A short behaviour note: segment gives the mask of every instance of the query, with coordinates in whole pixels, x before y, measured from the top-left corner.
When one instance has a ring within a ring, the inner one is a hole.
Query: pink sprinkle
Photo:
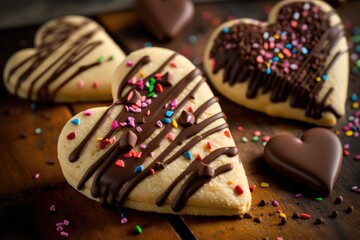
[[[125,127],[123,126],[127,126],[127,123],[125,122],[120,122],[120,124],[119,122],[120,126]]]
[[[272,201],[273,206],[278,206],[279,204],[279,202],[275,200]]]
[[[112,129],[114,130],[118,128],[119,126],[119,124],[115,119],[112,124]]]
[[[177,107],[178,103],[178,100],[176,99],[174,99],[171,103],[170,105],[173,107]]]
[[[277,239],[275,240],[283,240],[283,237],[279,236],[275,238]]]
[[[238,126],[237,129],[238,131],[242,131],[243,129],[243,127],[242,126]]]
[[[136,130],[136,132],[140,133],[141,131],[142,133],[142,128],[141,127],[137,127]]]
[[[269,47],[269,45],[266,41],[263,46],[265,50],[266,48],[266,51]]]
[[[297,21],[292,20],[290,24],[293,28],[297,27],[298,23]]]
[[[308,25],[307,24],[303,24],[301,27],[302,30],[307,30],[308,29]]]
[[[119,159],[114,163],[119,167],[122,168],[126,167],[125,166],[125,164],[123,160]]]
[[[167,137],[169,141],[174,141],[174,137],[173,133],[168,133]]]
[[[163,107],[164,108],[166,108],[164,109],[168,108],[168,105],[170,104],[166,103],[165,103]]]
[[[264,56],[265,54],[266,53],[264,49],[261,49],[260,52],[260,54]]]
[[[146,149],[146,145],[144,144],[140,144],[140,146],[139,146],[141,150],[142,150]]]
[[[144,113],[148,116],[150,115],[150,109],[149,109]]]
[[[69,234],[66,232],[62,231],[61,233],[60,231],[60,235],[63,237],[68,237]]]
[[[350,127],[348,126],[343,126],[342,130],[345,131],[349,131],[350,129]]]
[[[173,61],[172,61],[169,63],[171,67],[175,68],[179,67],[178,66],[177,62]]]
[[[273,55],[271,53],[267,52],[265,53],[265,57],[269,59],[273,57]]]
[[[135,127],[135,123],[133,122],[129,122],[129,124],[128,125],[132,127]]]
[[[100,87],[100,83],[98,81],[94,81],[92,85],[94,89],[98,89]]]
[[[274,42],[270,42],[269,47],[270,45],[271,50],[272,49],[275,47],[275,43]]]
[[[85,84],[86,83],[82,80],[79,80],[77,84],[78,88],[80,89],[84,88]]]
[[[256,131],[252,134],[254,134],[254,136],[261,136],[261,131]]]
[[[308,11],[303,11],[302,14],[303,17],[307,17],[308,15]]]
[[[126,221],[128,221],[126,217],[123,217],[120,222],[122,223],[120,224],[124,224],[128,222]]]
[[[68,226],[70,223],[70,221],[66,220],[63,221],[63,222],[65,226]]]
[[[142,102],[141,105],[142,108],[144,108],[148,106],[145,102]]]
[[[128,84],[132,85],[136,84],[137,80],[136,77],[132,77],[132,78],[128,80]]]
[[[252,47],[255,48],[259,48],[259,44],[257,43],[253,43]]]
[[[156,124],[158,128],[159,126],[159,128],[162,127],[163,124],[162,123],[159,119]]]
[[[50,209],[48,209],[52,212],[55,212],[56,210],[55,205],[51,205]]]
[[[145,101],[149,106],[152,102],[152,100],[150,99],[146,99]]]
[[[354,156],[354,160],[359,161],[360,161],[360,154],[358,154]]]
[[[92,115],[92,111],[88,109],[89,110],[86,110],[82,113],[86,116],[88,116]]]
[[[65,224],[63,222],[59,222],[55,224],[57,227],[62,226]]]
[[[40,176],[39,172],[38,174],[37,172],[34,176],[34,179],[38,179]]]
[[[358,188],[358,186],[354,186],[350,189],[353,191],[357,190]]]
[[[264,60],[262,56],[260,55],[258,55],[256,59],[257,62],[259,63],[263,63]]]
[[[299,198],[303,196],[303,194],[299,193],[298,193],[294,195],[296,196],[294,197]]]
[[[132,67],[134,63],[132,61],[128,60],[127,62],[127,66],[130,67]]]
[[[264,142],[268,142],[270,140],[270,136],[266,135],[262,137],[262,139]]]
[[[350,145],[348,144],[344,144],[343,147],[345,149],[349,149],[350,147]]]
[[[115,142],[116,142],[116,136],[114,136],[109,139],[109,143],[112,144]]]
[[[358,132],[354,132],[353,136],[355,137],[359,137],[360,133]]]
[[[59,232],[63,231],[63,227],[59,226],[55,229]]]

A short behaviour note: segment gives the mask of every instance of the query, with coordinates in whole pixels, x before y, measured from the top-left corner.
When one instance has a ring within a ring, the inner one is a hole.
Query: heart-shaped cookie
[[[294,119],[325,126],[332,126],[336,124],[338,118],[344,115],[348,81],[348,60],[347,43],[340,18],[328,4],[322,1],[309,1],[285,0],[274,6],[266,23],[248,19],[242,19],[232,20],[221,25],[214,33],[210,39],[206,48],[204,58],[204,64],[207,74],[214,85],[224,96],[237,103],[252,109],[264,112],[272,116]]]
[[[23,98],[35,101],[52,102],[69,102],[88,101],[111,100],[111,78],[116,68],[124,58],[124,53],[107,34],[101,26],[92,20],[88,18],[80,16],[66,16],[64,17],[52,20],[43,25],[37,32],[35,36],[35,48],[28,49],[24,49],[14,54],[8,61],[4,69],[3,77],[6,88],[13,94]]]
[[[270,166],[286,176],[290,177],[296,181],[305,185],[319,193],[327,195],[331,193],[341,168],[342,162],[342,146],[340,141],[334,133],[324,128],[314,128],[305,132],[301,138],[299,139],[292,136],[281,135],[273,137],[266,145],[264,151],[264,157]]]
[[[142,21],[146,26],[154,35],[158,40],[164,42],[170,40],[176,36],[190,21],[193,16],[194,12],[194,6],[191,0],[137,0],[136,4],[136,8],[140,18],[142,19]]]
[[[145,48],[131,53],[115,72],[112,88],[114,102],[111,106],[91,109],[77,114],[64,127],[59,137],[58,146],[58,156],[64,175],[69,183],[88,197],[98,200],[105,205],[118,205],[144,211],[154,211],[164,213],[176,213],[196,215],[237,215],[247,211],[252,203],[245,172],[237,154],[237,149],[229,131],[224,114],[200,72],[188,59],[170,50],[158,48]]]

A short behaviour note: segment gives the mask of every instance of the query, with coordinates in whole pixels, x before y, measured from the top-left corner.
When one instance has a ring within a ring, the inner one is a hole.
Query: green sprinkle
[[[34,131],[34,133],[38,135],[42,133],[42,129],[40,128],[36,128]]]
[[[150,84],[153,85],[156,83],[156,79],[153,77],[151,77],[150,80]]]
[[[359,58],[356,62],[356,65],[359,69],[360,67],[360,60]]]
[[[153,97],[155,94],[155,92],[150,92],[148,95],[148,97]]]
[[[154,90],[154,85],[150,85],[149,88],[149,92],[153,92]]]
[[[247,143],[248,141],[249,140],[245,137],[242,137],[241,140],[243,143]]]
[[[115,59],[114,53],[113,55],[112,53],[109,57],[109,61],[110,59],[111,61]]]
[[[268,142],[262,142],[262,146],[265,147],[267,143]]]
[[[258,142],[259,141],[259,137],[257,136],[253,136],[252,139],[253,142]]]
[[[97,60],[97,62],[101,63],[104,62],[105,58],[104,56],[100,56]]]
[[[352,36],[351,41],[355,43],[360,42],[360,35],[354,35],[356,36]]]
[[[323,198],[319,197],[317,198],[313,199],[317,201],[319,202],[322,202],[323,200]]]
[[[135,230],[137,234],[141,234],[142,232],[142,230],[140,226],[138,225],[136,225],[135,228]]]

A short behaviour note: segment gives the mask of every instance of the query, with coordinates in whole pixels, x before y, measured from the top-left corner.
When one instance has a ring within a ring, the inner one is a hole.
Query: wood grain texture
[[[360,184],[360,162],[353,160],[353,156],[360,153],[360,138],[345,137],[343,131],[339,136],[343,144],[350,143],[350,156],[344,158],[343,166],[332,195],[321,202],[314,201],[315,196],[308,193],[299,184],[289,180],[270,169],[262,158],[263,148],[261,141],[251,142],[254,131],[259,130],[264,135],[288,134],[299,137],[302,132],[315,126],[299,122],[274,118],[241,107],[222,97],[214,89],[214,94],[219,96],[221,105],[227,117],[231,132],[239,149],[239,155],[243,163],[249,179],[249,184],[258,186],[252,194],[253,199],[250,214],[261,219],[261,223],[256,223],[251,219],[215,217],[196,217],[186,216],[176,217],[160,214],[146,213],[125,209],[104,209],[97,203],[86,198],[73,189],[65,182],[57,162],[53,166],[46,163],[47,158],[56,158],[56,145],[57,137],[63,125],[73,114],[92,107],[107,106],[111,102],[73,104],[69,105],[42,106],[36,111],[30,110],[30,103],[10,96],[0,83],[0,212],[0,239],[62,239],[56,229],[54,224],[67,218],[71,223],[66,229],[71,239],[261,239],[266,236],[272,239],[281,236],[285,239],[357,239],[360,235],[360,194],[351,191],[351,187]],[[228,16],[241,17],[250,17],[265,20],[264,8],[273,4],[276,1],[254,1],[205,4],[197,5],[194,20],[174,41],[164,44],[157,43],[138,20],[136,14],[132,11],[117,12],[99,15],[94,18],[102,23],[121,46],[128,53],[141,47],[147,42],[175,50],[185,55],[201,68],[201,60],[206,41],[216,27],[214,23],[226,21]],[[9,55],[16,51],[32,45],[32,38],[37,26],[26,28],[8,30],[0,33],[0,71]],[[357,11],[360,7],[360,2],[352,2],[341,5],[338,12],[355,24],[360,25],[360,17]],[[360,94],[360,78],[351,76],[349,94],[354,93]],[[347,113],[332,130],[340,130],[343,125],[347,123],[347,118],[356,111],[347,103]],[[294,212],[311,214],[312,218],[308,220],[294,220],[290,218]],[[283,211],[289,219],[284,226],[279,226],[280,220],[278,211]],[[124,211],[129,220],[127,224],[121,225],[119,214]],[[144,229],[140,236],[133,233],[136,223]],[[340,204],[334,204],[335,197],[342,195],[345,201]],[[333,220],[328,216],[336,209],[340,215]],[[34,135],[33,130],[39,126],[44,132],[40,135]],[[49,208],[53,203],[58,211],[54,214],[50,213]],[[350,205],[354,207],[354,211],[350,214],[343,211]],[[325,224],[314,225],[316,218],[322,218]],[[262,199],[267,201],[267,205],[261,208],[257,205]],[[269,183],[270,188],[260,188],[261,181]],[[195,44],[188,41],[190,34],[197,38]],[[31,179],[37,171],[41,177],[37,180]],[[301,198],[295,198],[294,194],[300,192],[305,195]],[[18,138],[24,131],[29,135],[24,139]],[[277,200],[280,205],[276,207],[271,204],[271,200]],[[250,140],[247,144],[240,140],[244,136]],[[209,20],[204,19],[204,12],[211,15]],[[237,126],[242,126],[243,130],[239,131]]]

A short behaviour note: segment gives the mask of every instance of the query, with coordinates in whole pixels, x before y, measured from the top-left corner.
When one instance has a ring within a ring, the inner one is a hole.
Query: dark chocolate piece
[[[193,16],[194,10],[194,6],[191,0],[136,0],[136,8],[139,16],[142,21],[148,29],[159,41],[163,42],[168,41],[175,37],[183,28],[187,24],[188,24]]]
[[[174,77],[173,73],[169,71],[169,72],[166,73],[161,79],[161,84],[163,84],[165,86],[173,86],[174,78]]]
[[[124,150],[130,150],[136,145],[137,139],[137,135],[133,132],[130,129],[126,134],[122,135],[119,141],[119,147]]]
[[[298,182],[303,184],[314,190],[318,193],[328,195],[332,192],[332,189],[336,181],[341,168],[342,160],[342,146],[337,136],[332,132],[324,128],[314,128],[305,132],[301,139],[296,138],[292,136],[281,135],[271,138],[265,147],[264,154],[265,159],[270,166],[282,174],[287,176]]]
[[[193,114],[187,111],[183,110],[178,120],[179,123],[185,127],[188,127],[194,124],[195,122],[195,118]]]
[[[215,174],[215,170],[211,166],[203,164],[201,164],[198,171],[198,175],[202,177],[213,177]]]
[[[140,93],[136,90],[131,91],[128,95],[126,100],[129,105],[134,105],[139,101],[141,101],[142,97]]]

